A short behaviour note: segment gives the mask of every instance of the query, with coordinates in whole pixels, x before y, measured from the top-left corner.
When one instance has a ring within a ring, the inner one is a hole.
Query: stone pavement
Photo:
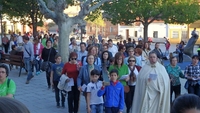
[[[15,96],[15,98],[23,103],[27,106],[31,113],[67,113],[68,111],[67,100],[65,103],[66,108],[57,108],[56,105],[54,94],[52,91],[47,89],[46,77],[44,72],[39,75],[34,77],[30,82],[30,84],[25,84],[26,78],[25,72],[23,69],[21,76],[22,77],[18,77],[19,69],[14,69],[10,71],[9,78],[13,79],[15,81],[17,88]],[[84,99],[82,95],[80,101],[79,113],[86,113],[86,104]],[[181,79],[182,87],[181,91],[182,94],[186,93],[186,90],[184,88],[185,79]],[[181,66],[182,70],[184,70],[185,66],[191,63],[189,62],[183,62],[185,63],[177,64]],[[174,51],[175,47],[173,44],[169,52]],[[164,61],[164,65],[169,64],[169,61]],[[161,45],[161,49],[164,51],[163,45]]]
[[[46,77],[45,72],[44,72],[39,75],[34,77],[30,82],[30,84],[25,84],[26,78],[26,76],[25,71],[22,71],[22,73],[21,77],[18,77],[18,73],[19,71],[18,69],[14,69],[10,71],[9,78],[13,79],[15,81],[17,88],[16,95],[15,93],[15,98],[25,104],[31,112],[32,113],[66,113],[68,112],[67,105],[67,101],[65,103],[66,107],[64,109],[62,108],[57,108],[56,105],[54,93],[51,89],[48,90],[46,81]],[[86,113],[85,110],[85,102],[82,97],[80,101],[80,108],[79,113]],[[65,99],[67,100],[67,98]]]

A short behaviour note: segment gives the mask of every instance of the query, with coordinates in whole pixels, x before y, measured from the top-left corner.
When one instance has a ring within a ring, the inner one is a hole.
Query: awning
[[[195,22],[191,24],[190,23],[190,28],[200,28],[200,20],[199,20]]]

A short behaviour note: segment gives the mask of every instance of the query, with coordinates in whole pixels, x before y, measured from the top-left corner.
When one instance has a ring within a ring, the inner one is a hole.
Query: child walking
[[[124,88],[122,84],[117,80],[118,76],[118,70],[114,69],[110,71],[110,85],[103,84],[102,88],[98,91],[97,95],[100,97],[104,95],[105,93],[105,100],[104,104],[105,108],[105,113],[122,113],[124,108]]]
[[[52,87],[56,88],[55,89],[55,97],[57,104],[57,108],[61,107],[60,106],[60,93],[61,95],[62,108],[66,107],[65,106],[65,97],[58,88],[59,87],[57,87],[61,76],[62,70],[64,66],[64,65],[61,61],[61,57],[60,55],[56,55],[55,58],[56,63],[52,65],[51,71],[51,75],[50,78]]]
[[[100,81],[98,80],[100,76],[100,72],[97,70],[95,69],[91,71],[91,81],[87,86],[87,109],[88,113],[103,113],[103,96],[98,97],[97,94],[97,92],[101,89],[102,85],[102,81]]]

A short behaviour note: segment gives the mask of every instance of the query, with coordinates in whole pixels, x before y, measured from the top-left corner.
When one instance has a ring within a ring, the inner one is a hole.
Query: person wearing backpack
[[[0,97],[8,97],[13,98],[16,91],[16,85],[14,81],[6,77],[9,75],[9,71],[8,67],[4,64],[1,64],[0,67]]]

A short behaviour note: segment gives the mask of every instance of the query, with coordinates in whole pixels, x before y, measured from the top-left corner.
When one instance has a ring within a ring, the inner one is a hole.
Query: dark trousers
[[[200,97],[200,85],[199,84],[193,85],[193,86],[189,84],[188,91],[188,93],[193,94],[195,94]]]
[[[4,44],[3,42],[4,49],[6,54],[7,52],[8,54],[9,43]]]
[[[130,90],[127,94],[126,92],[125,105],[126,103],[126,109],[127,107],[126,113],[129,113],[130,109],[132,105],[134,95],[135,87],[136,86],[129,86]]]
[[[60,94],[61,96],[62,107],[63,105],[64,107],[65,97],[63,94],[64,93],[60,93],[62,92],[58,89],[57,84],[58,86],[58,81],[53,81],[53,83],[55,87],[54,86],[55,90],[55,98],[58,106],[60,103]]]
[[[183,62],[183,53],[181,51],[179,54],[179,62]]]
[[[80,95],[80,91],[78,89],[77,85],[73,86],[72,85],[72,90],[68,92],[68,109],[69,113],[78,113],[79,103]]]
[[[118,113],[119,112],[119,108],[117,107],[105,107],[105,113]]]
[[[172,102],[172,95],[174,91],[175,97],[176,99],[181,93],[181,85],[176,85],[178,86],[171,86],[171,104]]]
[[[49,89],[51,85],[50,82],[50,72],[46,72],[46,78],[48,86]]]

